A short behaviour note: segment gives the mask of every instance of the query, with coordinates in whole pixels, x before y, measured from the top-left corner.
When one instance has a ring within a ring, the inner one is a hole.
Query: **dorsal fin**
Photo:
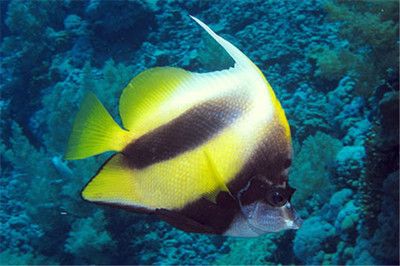
[[[237,66],[241,67],[252,66],[254,65],[248,57],[244,54],[236,47],[232,44],[218,35],[213,31],[204,23],[196,17],[190,16],[190,17],[204,29],[218,44],[222,46],[233,59],[235,62]]]

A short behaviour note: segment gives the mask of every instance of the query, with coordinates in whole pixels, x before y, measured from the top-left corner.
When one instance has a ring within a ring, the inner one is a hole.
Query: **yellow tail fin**
[[[122,129],[113,119],[105,108],[93,93],[88,93],[85,98],[79,111],[76,118],[68,144],[67,150],[65,155],[65,159],[71,160],[84,158],[99,154],[108,151],[121,151],[129,141],[129,132]]]

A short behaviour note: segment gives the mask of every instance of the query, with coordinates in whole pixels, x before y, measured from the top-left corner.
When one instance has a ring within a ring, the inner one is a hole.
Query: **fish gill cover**
[[[91,1],[1,1],[0,108],[1,115],[0,264],[359,264],[399,264],[399,167],[398,162],[399,108],[399,5],[397,1],[167,1]],[[266,75],[283,107],[291,127],[294,153],[289,180],[291,186],[297,189],[291,200],[305,222],[299,230],[268,234],[252,239],[185,233],[151,216],[97,206],[84,202],[79,195],[82,188],[110,154],[77,161],[64,161],[63,155],[76,113],[85,94],[93,91],[113,116],[117,117],[119,95],[131,78],[146,69],[157,66],[174,66],[200,72],[226,68],[227,62],[218,49],[205,40],[190,18],[189,14],[203,20],[217,33],[242,50]]]

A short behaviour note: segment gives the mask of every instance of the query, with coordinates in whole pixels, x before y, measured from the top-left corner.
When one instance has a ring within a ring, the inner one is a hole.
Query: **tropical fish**
[[[173,67],[156,67],[145,71],[134,77],[123,91],[119,103],[119,111],[123,127],[116,123],[94,94],[89,93],[84,100],[73,127],[65,159],[81,159],[108,151],[116,152],[103,165],[82,191],[82,197],[87,201],[119,207],[135,211],[154,214],[179,229],[190,232],[250,237],[286,229],[298,229],[301,221],[289,202],[294,190],[288,183],[288,175],[292,154],[290,129],[283,110],[270,85],[256,65],[235,46],[218,35],[197,18],[192,17],[235,62],[232,68],[206,73],[196,73]]]

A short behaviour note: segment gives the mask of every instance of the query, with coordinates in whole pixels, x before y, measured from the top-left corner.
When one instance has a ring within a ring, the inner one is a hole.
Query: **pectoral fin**
[[[209,172],[210,178],[214,179],[214,180],[217,185],[216,189],[213,191],[204,195],[204,197],[214,203],[216,203],[217,198],[218,194],[222,191],[229,193],[231,196],[231,194],[227,186],[223,180],[224,180],[220,173],[219,172],[210,154],[206,148],[204,148],[203,153],[209,169]]]

